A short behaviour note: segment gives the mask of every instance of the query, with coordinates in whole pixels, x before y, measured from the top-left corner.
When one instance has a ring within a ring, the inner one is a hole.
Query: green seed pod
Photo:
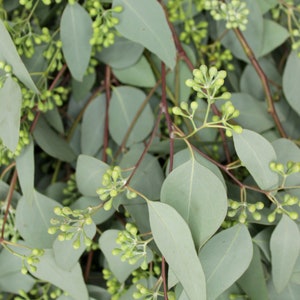
[[[73,243],[72,245],[75,250],[79,249],[81,245],[80,238],[79,236]]]
[[[260,210],[264,208],[264,203],[262,202],[257,202],[255,205],[257,210]]]
[[[269,214],[267,218],[267,219],[269,223],[273,223],[275,221],[276,213],[274,212],[270,214]]]
[[[289,212],[288,214],[291,219],[293,220],[297,220],[299,216],[297,212],[293,211],[294,212]]]
[[[190,106],[193,111],[196,111],[197,110],[199,105],[198,104],[196,101],[192,101],[194,102],[191,102]]]

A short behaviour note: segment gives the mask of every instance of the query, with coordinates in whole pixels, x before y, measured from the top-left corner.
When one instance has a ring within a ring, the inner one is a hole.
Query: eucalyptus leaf
[[[13,73],[30,89],[36,93],[40,93],[38,89],[34,83],[30,75],[21,59],[13,42],[2,20],[0,18],[0,39],[2,43],[3,47],[0,48],[0,60],[4,60],[7,63],[11,65],[13,69]]]
[[[43,117],[40,117],[38,122],[33,133],[34,138],[37,143],[45,152],[54,157],[58,159],[63,161],[70,162],[75,159],[75,155],[67,141],[55,132],[47,123]]]
[[[101,94],[92,101],[89,105],[85,111],[83,115],[81,131],[81,145],[82,153],[88,155],[92,156],[96,154],[103,145],[104,132],[105,112],[105,108],[106,104],[105,95]]]
[[[289,55],[284,69],[283,78],[283,91],[286,98],[288,102],[291,106],[297,113],[299,116],[300,114],[300,108],[299,99],[298,97],[300,93],[300,84],[299,86],[297,79],[299,75],[300,77],[300,60],[296,52],[292,51]]]
[[[261,259],[259,248],[254,243],[253,248],[253,256],[250,264],[248,268],[244,274],[239,278],[238,283],[241,287],[252,300],[265,300],[269,299],[268,295],[268,291],[266,283],[264,271],[263,266]]]
[[[57,202],[51,199],[36,191],[34,191],[32,197],[28,198],[24,195],[19,201],[16,210],[16,227],[20,234],[28,245],[32,247],[43,248],[51,248],[52,244],[56,237],[48,234],[48,229],[50,226],[50,219],[56,216],[53,211],[55,207],[60,206]]]
[[[80,246],[78,249],[74,249],[73,244],[78,237],[75,233],[74,237],[70,240],[60,241],[56,239],[53,244],[53,251],[55,259],[56,264],[61,268],[66,271],[70,271],[74,268],[78,261],[81,256],[86,249],[87,248],[84,242],[84,234],[90,239],[92,240],[96,232],[96,227],[94,223],[88,225],[84,225],[83,229],[84,233],[79,231],[80,237]]]
[[[60,32],[62,44],[62,48],[66,61],[71,72],[73,77],[78,81],[82,81],[85,72],[88,66],[91,54],[91,48],[90,40],[93,34],[92,25],[92,21],[90,16],[84,8],[76,2],[73,4],[67,4],[63,12],[61,19],[60,28]]]
[[[161,201],[175,208],[189,226],[197,249],[198,249],[215,233],[222,223],[225,218],[227,210],[227,198],[226,191],[223,184],[216,175],[207,168],[199,164],[196,160],[192,159],[173,170],[168,176],[164,182],[161,191]],[[208,189],[207,186],[213,186],[215,189]]]
[[[123,69],[115,68],[113,70],[114,75],[119,79],[122,83],[139,87],[152,87],[155,85],[156,81],[152,70],[150,65],[147,60],[144,56],[141,56],[139,60],[133,65],[129,67]]]
[[[18,175],[18,177],[21,187],[23,195],[28,199],[32,199],[34,192],[34,177],[35,173],[34,166],[34,144],[32,140],[31,140],[30,144],[23,149],[20,156],[16,158],[16,163]]]
[[[198,260],[191,234],[191,233],[184,219],[179,215],[175,209],[165,203],[149,201],[147,201],[148,206],[151,228],[154,239],[159,249],[165,258],[170,267],[182,285],[186,293],[190,299],[206,300],[206,290],[205,277],[199,260]]]
[[[267,140],[257,133],[250,130],[244,129],[241,134],[234,133],[233,138],[235,149],[242,163],[248,170],[253,177],[256,182],[261,189],[266,190],[275,188],[278,184],[279,179],[277,174],[270,169],[269,164],[274,161],[276,161],[276,154],[273,147]]]
[[[77,160],[76,173],[76,180],[78,188],[81,193],[86,196],[90,196],[94,197],[97,196],[96,190],[102,185],[102,178],[103,176],[109,168],[107,164],[95,158],[85,155],[80,155]]]
[[[101,61],[109,65],[113,68],[121,69],[130,67],[136,63],[139,59],[144,51],[144,47],[138,43],[133,42],[133,41],[122,36],[115,36],[115,40],[114,44],[108,47],[103,49],[95,55]]]
[[[289,282],[291,276],[297,259],[299,255],[300,247],[300,235],[299,230],[295,222],[293,221],[287,216],[283,214],[281,219],[274,230],[270,242],[270,246],[272,258],[271,260],[272,264],[272,277],[275,289],[278,293],[282,292]]]
[[[68,271],[61,268],[56,264],[53,251],[49,249],[46,249],[44,255],[40,257],[40,262],[36,264],[37,269],[34,275],[36,277],[47,282],[49,282],[58,287],[69,294],[75,300],[89,300],[89,298],[86,285],[82,276],[82,271],[78,263],[74,266],[72,270]]]
[[[233,284],[248,268],[252,258],[253,252],[251,237],[245,225],[238,224],[217,234],[208,241],[201,250],[199,254],[199,258],[206,278],[207,292],[207,299],[210,300],[216,299],[219,295]]]
[[[287,29],[284,27],[273,21],[264,19],[264,23],[263,24],[264,28],[263,43],[262,48],[259,56],[263,56],[267,54],[279,46],[289,37],[289,33]]]
[[[156,0],[139,0],[138,2],[134,0],[113,0],[113,7],[122,6],[124,10],[120,13],[113,13],[114,16],[119,19],[119,22],[116,26],[117,30],[125,37],[144,46],[146,48],[157,55],[168,67],[172,69],[175,67],[176,55],[176,50],[170,29],[168,25],[164,11],[161,5]]]
[[[5,81],[4,85],[0,90],[0,108],[1,106],[0,115],[0,138],[3,142],[5,146],[13,152],[15,151],[18,144],[19,139],[20,121],[21,114],[22,96],[20,86],[11,77],[7,77]]]
[[[111,99],[109,109],[109,127],[110,133],[115,142],[119,145],[121,145],[125,135],[133,122],[139,109],[143,103],[146,97],[145,93],[143,91],[133,87],[124,86],[114,88]],[[135,124],[129,135],[126,145],[131,145],[139,142],[143,140],[148,136],[152,129],[154,124],[154,119],[152,111],[149,104],[147,103]]]
[[[9,252],[3,249],[0,253],[0,291],[3,292],[14,293],[18,294],[21,289],[27,292],[33,287],[35,281],[32,277],[28,275],[24,275],[20,272],[22,265],[22,260],[18,257],[13,255]]]

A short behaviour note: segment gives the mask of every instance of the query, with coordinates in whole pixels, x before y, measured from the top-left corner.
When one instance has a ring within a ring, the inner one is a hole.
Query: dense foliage
[[[141,299],[218,300],[231,299],[274,300],[297,299],[300,292],[300,199],[300,100],[300,0],[294,0],[53,0],[0,0],[0,299],[119,300]]]

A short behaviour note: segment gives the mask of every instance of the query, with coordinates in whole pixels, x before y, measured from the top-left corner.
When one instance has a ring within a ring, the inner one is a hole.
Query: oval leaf
[[[109,108],[109,127],[110,133],[115,142],[119,145],[121,145],[123,140],[135,117],[140,108],[144,103],[146,96],[143,91],[136,88],[125,86],[113,88],[113,91]],[[149,104],[147,103],[135,124],[128,138],[127,142],[127,146],[132,144],[137,143],[145,139],[151,131],[154,123],[154,119],[152,111]]]
[[[21,113],[22,97],[21,90],[18,84],[10,77],[8,77],[5,82],[4,85],[0,90],[0,138],[3,141],[4,145],[12,151],[15,151],[18,144],[19,138],[20,121]]]
[[[297,54],[296,51],[292,51],[289,56],[284,70],[283,77],[283,91],[285,95],[288,102],[295,111],[300,115],[300,100],[299,102],[300,87],[298,79],[300,75],[300,59]]]
[[[164,203],[158,202],[148,201],[148,205],[151,229],[155,241],[159,249],[162,253],[170,267],[182,285],[186,293],[190,299],[206,300],[206,290],[205,279],[201,264],[197,257],[191,233],[186,223],[174,208]]]
[[[172,36],[172,34],[167,22],[165,14],[160,4],[155,0],[113,0],[113,6],[122,6],[124,10],[120,13],[113,13],[114,17],[118,18],[119,22],[116,26],[117,30],[124,36],[129,39],[140,44],[158,56],[168,67],[172,69],[175,67],[176,57],[176,50]]]
[[[86,285],[83,279],[82,275],[82,271],[78,262],[70,272],[61,268],[56,264],[53,251],[46,248],[44,255],[40,257],[40,263],[36,264],[37,268],[36,272],[34,272],[34,276],[44,281],[49,282],[65,291],[75,300],[88,300],[89,298]]]
[[[216,298],[224,291],[232,285],[246,270],[251,262],[253,251],[253,247],[251,237],[245,225],[238,224],[217,234],[206,243],[200,252],[199,257],[201,263],[205,274],[207,287],[207,299],[212,300]]]
[[[13,42],[2,20],[0,18],[0,36],[1,44],[6,46],[4,46],[0,47],[0,60],[4,60],[9,64],[12,66],[14,74],[30,89],[34,91],[35,93],[39,93],[39,90],[38,90],[29,73],[21,59]]]
[[[101,93],[101,95],[94,99],[84,112],[82,123],[81,132],[81,145],[82,153],[88,155],[95,155],[103,145],[104,128],[105,116],[105,108],[106,104],[105,99],[105,95]]]
[[[152,70],[150,65],[147,60],[143,55],[137,62],[137,63],[127,68],[122,69],[116,68],[112,69],[114,74],[122,83],[136,86],[141,87],[152,87],[155,85],[156,81]]]
[[[77,160],[76,173],[76,180],[78,188],[81,193],[86,196],[92,196],[97,196],[96,190],[101,186],[103,174],[108,170],[109,166],[105,163],[95,158],[88,156],[84,155],[80,155]]]
[[[31,143],[26,147],[22,150],[21,154],[16,160],[16,164],[18,175],[18,179],[20,183],[23,195],[27,197],[26,198],[30,199],[33,195],[34,191],[34,176],[35,172],[34,167],[34,144],[32,140]]]
[[[81,81],[88,66],[91,54],[91,48],[90,40],[93,34],[92,27],[92,21],[89,15],[83,7],[76,2],[73,4],[67,4],[62,15],[61,20],[60,29],[62,45],[62,49],[68,66],[73,76],[76,80]]]
[[[40,117],[38,122],[33,133],[36,142],[44,151],[50,155],[63,161],[70,162],[75,159],[75,155],[67,141],[55,132],[47,123],[43,117]]]
[[[243,164],[248,170],[253,177],[256,182],[261,189],[266,190],[272,189],[278,185],[278,175],[269,168],[269,164],[273,161],[276,161],[276,154],[271,144],[263,137],[256,132],[244,129],[241,134],[233,134],[234,145],[238,156]]]
[[[16,227],[23,238],[29,246],[40,248],[51,248],[52,244],[56,237],[48,234],[48,229],[50,226],[50,219],[56,216],[53,211],[54,207],[59,206],[59,203],[43,195],[34,190],[32,198],[28,198],[24,196],[19,200],[16,210]]]
[[[270,244],[271,253],[272,271],[273,282],[276,290],[279,294],[286,287],[289,282],[291,276],[297,259],[299,255],[300,247],[300,235],[299,230],[295,222],[291,220],[288,216],[282,214],[282,218],[275,228],[271,237]]]
[[[163,184],[161,192],[161,201],[166,203],[175,208],[178,212],[188,224],[192,233],[193,238],[197,248],[198,249],[215,233],[222,223],[226,215],[227,209],[227,198],[226,191],[223,184],[215,174],[207,168],[200,165],[196,160],[191,160],[174,169],[166,179]],[[209,190],[209,186],[214,188]]]

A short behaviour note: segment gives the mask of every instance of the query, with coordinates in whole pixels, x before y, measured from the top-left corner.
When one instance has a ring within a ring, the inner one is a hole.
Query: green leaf
[[[255,99],[265,101],[265,92],[262,85],[261,81],[258,75],[253,66],[249,63],[244,70],[240,79],[240,87],[242,92],[253,96]],[[258,61],[261,67],[264,71],[269,80],[273,81],[276,85],[270,85],[270,87],[272,94],[278,92],[277,85],[282,85],[282,79],[280,73],[272,60],[265,58],[260,58]]]
[[[18,144],[19,138],[20,121],[21,113],[22,97],[21,90],[19,86],[11,77],[7,77],[3,87],[0,90],[0,108],[1,106],[0,115],[0,138],[3,142],[5,146],[14,152]]]
[[[84,113],[82,121],[81,134],[81,145],[82,153],[88,155],[92,156],[96,154],[103,145],[104,127],[105,117],[105,107],[106,105],[105,94],[101,94],[92,101],[87,108]]]
[[[278,4],[278,1],[276,0],[256,0],[256,1],[259,6],[261,10],[262,14],[266,13],[267,11],[274,7]]]
[[[238,124],[239,124],[243,127],[257,132],[261,132],[265,131],[274,127],[274,123],[272,118],[268,112],[267,113],[267,108],[265,102],[262,102],[254,98],[250,95],[245,93],[233,93],[230,100],[236,109],[240,111],[239,117],[235,118]],[[221,102],[217,102],[217,107],[220,108],[223,103]]]
[[[84,155],[80,155],[77,160],[76,173],[76,180],[78,188],[81,193],[86,196],[90,196],[94,197],[97,196],[96,190],[102,185],[102,178],[104,174],[109,168],[107,164],[99,160],[89,156]]]
[[[273,21],[265,19],[263,24],[264,28],[263,40],[262,50],[261,48],[260,56],[263,56],[269,53],[275,49],[279,46],[289,37],[289,33],[286,28]]]
[[[263,19],[260,8],[256,2],[252,0],[244,0],[249,10],[248,21],[245,31],[241,31],[245,39],[254,53],[255,56],[258,56],[261,52],[262,47],[263,43],[264,33]],[[237,38],[233,30],[229,30],[224,36],[221,40],[221,42],[226,48],[230,49],[234,56],[247,62],[249,61],[242,46],[240,42]],[[220,36],[224,33],[225,27],[224,22],[217,21],[217,26],[218,36]]]
[[[194,151],[194,156],[197,162],[202,166],[207,168],[217,176],[223,184],[225,189],[226,189],[226,184],[222,174],[218,167],[198,153],[199,152]],[[190,160],[191,156],[189,149],[186,148],[176,153],[173,158],[173,170],[181,165],[186,162]],[[167,174],[169,173],[169,167],[170,161],[168,161],[168,164],[166,168]]]
[[[158,56],[168,67],[172,69],[175,67],[176,57],[176,50],[172,36],[172,33],[168,25],[164,11],[161,5],[156,0],[141,0],[137,1],[133,0],[113,0],[113,7],[122,6],[124,10],[120,13],[113,13],[113,16],[119,19],[119,22],[116,26],[117,30],[125,37],[144,46],[146,48]]]
[[[253,239],[253,242],[257,245],[258,245],[260,249],[264,255],[265,259],[267,259],[267,261],[271,262],[271,257],[270,244],[270,240],[273,230],[273,228],[271,227],[267,227],[265,228],[257,234],[255,236]]]
[[[100,248],[104,255],[108,263],[110,269],[118,280],[119,282],[123,283],[133,271],[140,267],[143,261],[143,259],[138,260],[135,264],[131,265],[126,261],[123,262],[121,259],[121,255],[113,255],[112,250],[116,248],[120,248],[120,245],[115,242],[118,236],[119,230],[109,229],[104,232],[101,236],[99,240],[99,244]],[[147,247],[147,262],[152,262],[153,256],[152,251]]]
[[[276,161],[276,154],[271,144],[263,137],[256,132],[244,129],[241,134],[233,133],[233,139],[236,152],[242,163],[248,170],[253,177],[256,182],[261,189],[266,190],[272,189],[278,185],[278,175],[269,168],[269,164],[273,161]]]
[[[210,239],[201,250],[199,256],[200,261],[202,264],[204,273],[206,278],[207,290],[207,299],[212,300],[219,296],[224,291],[232,285],[247,269],[252,259],[253,249],[251,237],[246,226],[241,224],[238,224],[226,230],[222,231]]]
[[[96,79],[96,73],[87,73],[89,74],[84,74],[82,81],[77,81],[76,79],[72,78],[72,97],[73,97],[75,101],[79,102],[82,101],[88,96],[91,89],[95,83]]]
[[[43,195],[36,191],[34,191],[32,198],[28,198],[24,195],[19,201],[16,210],[16,227],[20,234],[29,246],[40,248],[51,248],[52,244],[56,237],[48,234],[48,229],[50,226],[50,219],[56,216],[53,211],[54,207],[61,206],[57,202]]]
[[[2,20],[0,18],[0,38],[2,45],[6,45],[1,47],[0,48],[0,60],[4,60],[4,61],[12,66],[13,70],[13,72],[18,78],[21,81],[30,89],[36,93],[40,93],[39,92],[31,77],[26,68],[20,57],[12,40]]]
[[[300,103],[299,101],[300,87],[299,83],[297,79],[299,78],[300,74],[300,59],[297,54],[296,51],[292,51],[289,55],[284,69],[283,78],[283,91],[286,98],[288,102],[295,111],[300,115]]]
[[[88,300],[89,298],[86,286],[82,276],[82,271],[78,262],[71,271],[64,270],[57,266],[55,261],[54,254],[52,250],[46,249],[44,255],[40,258],[40,262],[36,264],[37,270],[34,274],[34,276],[44,281],[49,282],[67,292],[75,300]]]
[[[28,275],[24,275],[20,272],[22,265],[22,260],[18,257],[3,249],[0,253],[0,291],[5,292],[18,294],[21,289],[27,292],[33,287],[35,281],[32,277]]]
[[[88,290],[90,297],[93,297],[94,299],[109,300],[111,299],[111,294],[108,293],[107,290],[99,286],[93,285],[87,285]]]
[[[265,277],[264,271],[258,246],[257,247],[254,243],[253,248],[253,256],[250,264],[248,268],[238,281],[238,285],[243,289],[251,300],[257,300],[268,299],[268,292]]]
[[[145,48],[141,45],[125,38],[119,35],[115,36],[115,40],[114,44],[107,48],[104,48],[99,52],[96,55],[97,58],[104,63],[109,65],[113,68],[117,68],[119,69],[126,68],[135,64],[139,60]],[[119,54],[122,53],[122,55]]]
[[[290,300],[297,300],[299,299],[300,289],[300,285],[298,284],[293,283],[289,283],[283,291],[279,293],[277,293],[275,288],[270,279],[270,281],[268,286],[269,292],[269,299],[274,300],[281,300],[285,299]]]
[[[150,65],[144,56],[141,56],[139,60],[133,65],[129,67],[120,69],[121,68],[113,68],[113,72],[114,74],[118,79],[120,81],[125,84],[131,85],[139,87],[152,87],[154,86],[156,82],[155,77],[152,70]]]
[[[55,130],[61,134],[64,134],[64,126],[62,118],[58,109],[58,107],[53,107],[55,108],[48,111],[44,114],[45,118],[49,125],[55,129]]]
[[[78,81],[82,81],[85,72],[88,66],[91,54],[91,48],[90,40],[93,34],[92,25],[92,21],[90,16],[84,8],[76,2],[73,4],[67,4],[63,12],[61,19],[60,28],[60,32],[62,44],[62,49],[68,66],[70,70],[73,77]]]
[[[206,290],[205,279],[201,264],[197,257],[192,238],[191,233],[186,223],[174,208],[164,203],[148,201],[148,205],[151,228],[154,239],[159,249],[165,258],[170,267],[182,285],[186,293],[190,299],[206,300]]]
[[[124,86],[114,88],[111,99],[109,109],[109,127],[110,133],[114,141],[119,145],[121,145],[125,135],[146,97],[145,93],[143,91],[133,87]],[[154,120],[153,114],[149,104],[147,103],[134,126],[131,132],[127,141],[127,146],[137,143],[145,139],[149,134],[153,128]]]
[[[53,248],[55,260],[57,265],[64,270],[71,271],[77,263],[79,259],[87,247],[84,243],[84,237],[81,233],[80,240],[80,246],[77,250],[73,248],[73,243],[77,238],[76,234],[71,240],[60,241],[56,239],[53,244]],[[83,229],[87,237],[92,240],[96,232],[96,227],[94,223],[89,225],[85,225]]]
[[[223,184],[216,175],[207,168],[201,165],[196,160],[190,160],[173,170],[164,181],[161,192],[161,201],[175,208],[189,226],[197,249],[198,249],[215,233],[222,223],[225,218],[227,210],[227,198],[226,191]],[[212,190],[206,187],[214,187]]]
[[[47,123],[43,117],[40,117],[34,130],[33,135],[37,144],[47,153],[52,156],[62,161],[71,162],[75,159],[75,155],[72,150],[70,146],[65,139],[64,139],[53,130]]]
[[[272,276],[274,285],[277,292],[278,293],[282,292],[287,285],[291,276],[297,259],[299,255],[300,247],[300,235],[299,230],[295,222],[291,220],[288,216],[283,215],[280,221],[277,225],[273,232],[270,242],[272,269]]]
[[[23,148],[23,149],[19,157],[18,156],[16,160],[16,164],[18,175],[18,179],[20,183],[23,195],[29,200],[32,196],[33,198],[34,188],[34,176],[35,172],[34,167],[34,144],[32,140],[29,145]]]

